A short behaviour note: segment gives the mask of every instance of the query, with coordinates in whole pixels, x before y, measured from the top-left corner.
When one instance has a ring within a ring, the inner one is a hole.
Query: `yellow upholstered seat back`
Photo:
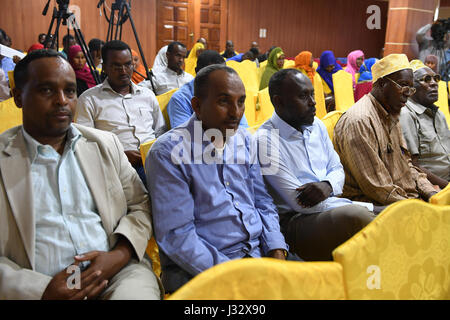
[[[226,65],[232,68],[237,72],[241,79],[244,85],[246,92],[245,111],[245,115],[247,122],[250,127],[256,125],[256,108],[257,96],[259,88],[258,68],[254,62],[247,60],[240,62],[230,60],[226,62]]]
[[[343,70],[340,70],[332,75],[334,91],[335,99],[336,110],[345,111],[355,103],[354,99],[352,75],[347,72]]]
[[[166,124],[168,129],[170,129],[170,121],[167,110],[167,106],[172,96],[178,89],[179,88],[177,88],[169,91],[156,97],[157,99],[162,113]]]
[[[235,70],[238,74],[243,82],[246,90],[250,90],[254,92],[259,90],[258,69],[255,62],[249,60],[245,60],[242,62],[238,62],[233,60],[229,60],[225,64]]]
[[[271,118],[274,111],[274,108],[271,102],[269,93],[269,89],[268,87],[258,92],[258,110],[256,116],[256,120],[257,124],[261,124],[263,123],[270,118]]]
[[[335,126],[338,121],[342,115],[343,113],[343,111],[339,111],[335,110],[337,111],[332,111],[327,114],[321,119],[322,121],[325,125],[327,129],[330,138],[333,142],[334,128]]]
[[[15,87],[14,75],[14,71],[12,70],[13,71],[8,71],[8,75],[10,90],[12,91]]]
[[[266,61],[261,62],[259,67],[258,74],[258,83],[262,82],[261,81],[262,75],[263,75],[267,65],[267,60],[264,60]]]
[[[295,62],[296,61],[292,60],[285,59],[284,62],[283,69],[294,68],[295,66]]]
[[[146,250],[147,255],[149,256],[152,262],[152,264],[153,270],[158,277],[160,277],[161,273],[161,265],[159,255],[159,249],[157,245],[156,241],[153,234],[148,243]],[[151,147],[156,140],[156,139],[151,140],[151,141],[141,144],[140,149],[141,156],[144,167],[145,167],[145,161],[149,151]]]
[[[337,300],[346,298],[344,289],[341,266],[337,263],[331,262],[303,262],[283,261],[270,258],[251,258],[235,260],[217,265],[201,273],[194,278],[170,296],[168,300],[283,300],[330,299]]]
[[[0,103],[0,134],[6,130],[11,128],[22,124],[22,110],[16,106],[15,101],[14,103],[14,98],[10,98],[1,102]]]
[[[258,91],[246,90],[245,111],[245,117],[249,126],[250,127],[255,126],[257,123],[257,114],[256,107],[258,96]]]
[[[334,260],[342,265],[347,297],[351,299],[450,299],[450,206],[441,206],[433,205],[417,199],[410,199],[397,202],[387,208],[367,226],[349,240],[333,251]]]
[[[320,119],[322,119],[327,113],[326,109],[324,91],[321,76],[317,73],[315,73],[314,78],[314,89],[316,105],[316,116]]]
[[[438,92],[438,101],[435,103],[444,114],[446,118],[448,126],[450,127],[450,116],[448,100],[447,84],[445,81],[441,81],[437,84],[439,85]]]
[[[445,188],[438,193],[432,196],[429,201],[430,203],[440,205],[446,205],[450,206],[450,184],[448,184]]]

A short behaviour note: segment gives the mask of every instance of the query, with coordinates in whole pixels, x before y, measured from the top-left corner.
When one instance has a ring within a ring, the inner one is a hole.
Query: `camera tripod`
[[[110,18],[108,18],[104,4],[105,0],[100,0],[97,5],[97,9],[98,8],[103,5],[103,11],[108,22],[108,28],[107,37],[106,41],[121,40],[122,36],[122,28],[124,24],[129,18],[141,59],[146,71],[146,75],[142,75],[136,71],[135,72],[149,80],[154,92],[155,90],[154,84],[152,79],[153,73],[149,70],[139,39],[134,22],[131,15],[131,0],[115,0],[115,3],[112,4]],[[115,15],[117,12],[117,23],[115,20]]]
[[[47,34],[44,44],[46,48],[51,40],[50,48],[54,48],[54,47],[58,48],[59,44],[59,31],[61,24],[65,25],[69,25],[74,29],[75,38],[77,42],[80,46],[84,55],[86,58],[88,65],[96,83],[97,84],[102,83],[98,74],[95,70],[96,68],[85,41],[84,37],[73,13],[68,10],[69,0],[57,0],[58,6],[59,6],[58,10],[54,6],[52,18]],[[49,5],[51,0],[48,1],[42,13],[45,16],[47,13]],[[53,35],[52,33],[53,27],[56,20],[56,25]],[[67,32],[69,35],[70,31],[69,26]]]

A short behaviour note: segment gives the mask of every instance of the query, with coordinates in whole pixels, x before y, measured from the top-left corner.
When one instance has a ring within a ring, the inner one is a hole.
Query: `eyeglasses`
[[[130,70],[134,67],[133,66],[132,62],[128,63],[122,65],[114,64],[112,65],[112,69],[117,72],[119,72],[123,70],[125,67],[125,70]]]
[[[413,87],[407,86],[403,86],[399,85],[396,81],[393,80],[388,77],[384,77],[392,82],[400,89],[401,93],[408,96],[413,96],[416,91],[417,90]]]
[[[428,84],[429,83],[430,83],[433,78],[436,83],[437,83],[441,80],[441,76],[438,74],[437,74],[433,76],[429,75],[426,75],[420,79],[417,80],[423,82],[424,82]]]

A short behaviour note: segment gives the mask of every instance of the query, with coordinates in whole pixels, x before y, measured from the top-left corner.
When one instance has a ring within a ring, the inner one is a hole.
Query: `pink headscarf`
[[[85,81],[89,89],[97,85],[96,84],[96,83],[89,68],[86,63],[85,65],[82,69],[78,69],[78,71],[75,67],[75,64],[73,60],[76,55],[83,50],[81,48],[78,44],[69,48],[69,55],[68,53],[69,62],[72,66],[75,72],[76,76],[76,78]]]
[[[356,60],[362,56],[364,60],[364,55],[363,51],[359,50],[355,50],[355,51],[350,52],[347,58],[347,66],[345,69],[345,71],[351,74],[352,74],[353,80],[353,87],[355,87],[355,74],[359,72],[359,68],[356,63]]]

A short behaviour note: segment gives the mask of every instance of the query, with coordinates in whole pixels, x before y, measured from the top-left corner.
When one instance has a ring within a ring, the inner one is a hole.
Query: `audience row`
[[[314,68],[312,53],[302,53],[296,60],[296,68],[283,69],[285,54],[277,46],[268,54],[266,70],[262,76],[261,87],[267,87],[275,112],[253,135],[246,129],[248,125],[244,117],[246,90],[237,72],[225,65],[224,57],[198,42],[188,55],[183,43],[173,42],[166,47],[167,65],[152,67],[153,76],[147,80],[145,67],[133,83],[138,64],[129,46],[121,41],[110,41],[101,48],[103,83],[96,85],[89,80],[92,70],[83,63],[78,45],[69,46],[66,59],[54,50],[35,50],[17,63],[14,72],[14,100],[23,113],[23,125],[6,131],[0,137],[0,278],[7,279],[0,284],[0,295],[8,299],[157,299],[176,290],[196,275],[215,265],[232,259],[267,257],[300,261],[331,260],[331,252],[372,221],[387,205],[403,199],[418,198],[427,200],[450,181],[450,133],[443,115],[435,105],[439,75],[419,61],[409,62],[404,54],[393,54],[373,63],[370,68],[372,89],[344,114],[336,125],[332,142],[323,123],[315,116],[314,73],[318,72],[330,90],[329,77],[340,66],[331,52],[323,53],[318,69]],[[157,239],[162,267],[161,279],[155,275],[144,251],[152,234]],[[168,111],[172,128],[169,132],[155,95],[179,88],[169,103]],[[364,66],[362,52],[354,52],[349,57],[347,69],[353,76],[356,90],[358,68]],[[143,165],[139,146],[155,139]],[[76,267],[81,280],[76,287],[68,285]],[[83,77],[87,88],[77,98]],[[186,68],[194,68],[192,74],[181,68],[187,55]]]

